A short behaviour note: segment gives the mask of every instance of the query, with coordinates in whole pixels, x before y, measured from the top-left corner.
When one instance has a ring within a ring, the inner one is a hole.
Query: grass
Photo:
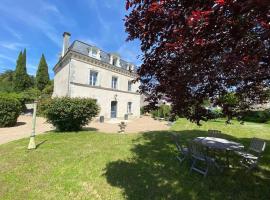
[[[254,136],[265,139],[268,143],[264,157],[261,161],[261,170],[247,174],[240,168],[228,170],[221,174],[213,174],[205,179],[198,174],[189,172],[189,163],[184,163],[181,167],[175,158],[175,149],[171,139],[170,131],[123,135],[98,133],[94,131],[84,131],[76,133],[51,133],[44,135],[39,135],[35,141],[40,144],[36,150],[32,151],[26,150],[28,139],[24,139],[5,144],[0,146],[0,199],[107,199],[117,200],[126,199],[132,200],[139,199],[149,200],[162,199],[198,199],[202,200],[211,199],[269,199],[270,193],[269,187],[270,183],[270,124],[262,124],[248,123],[241,125],[234,121],[234,125],[225,125],[223,120],[213,121],[205,123],[199,127],[183,119],[179,119],[171,129],[179,134],[182,140],[186,142],[197,136],[207,135],[206,129],[218,129],[223,131],[225,137],[243,143],[246,147]]]

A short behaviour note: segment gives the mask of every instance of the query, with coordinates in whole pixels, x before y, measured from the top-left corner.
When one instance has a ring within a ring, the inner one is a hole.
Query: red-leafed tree
[[[126,31],[129,35],[128,40],[138,39],[141,41],[142,59],[143,63],[138,70],[139,77],[138,79],[141,83],[141,91],[147,94],[150,106],[154,106],[159,98],[165,98],[172,103],[174,112],[183,115],[189,119],[198,123],[208,114],[202,104],[207,98],[214,104],[218,104],[220,97],[232,92],[239,100],[238,110],[244,110],[254,104],[263,103],[266,99],[265,91],[269,88],[270,80],[270,0],[127,0],[126,9],[130,11],[125,20]]]

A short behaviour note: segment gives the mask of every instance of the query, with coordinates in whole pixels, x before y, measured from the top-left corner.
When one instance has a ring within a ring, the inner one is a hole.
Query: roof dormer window
[[[128,70],[131,72],[135,71],[134,70],[134,65],[132,64],[128,64],[127,69]]]
[[[110,54],[110,64],[111,64],[115,66],[120,67],[120,57],[118,55],[114,54]]]
[[[99,49],[95,47],[91,47],[90,49],[89,47],[89,56],[100,60],[100,50]]]

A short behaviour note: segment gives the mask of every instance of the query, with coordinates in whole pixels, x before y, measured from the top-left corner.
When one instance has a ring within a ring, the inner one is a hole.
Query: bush
[[[15,98],[9,96],[3,97],[5,96],[0,96],[0,127],[8,127],[13,126],[17,123],[17,119],[19,116],[21,112],[21,105],[19,101]]]
[[[52,100],[51,98],[42,98],[40,99],[39,99],[37,107],[37,115],[39,116],[46,117],[46,112]]]
[[[210,120],[219,118],[223,117],[223,114],[221,109],[217,108],[212,108],[214,109],[208,109],[207,115],[207,119]]]
[[[245,121],[260,123],[267,123],[265,122],[270,121],[270,109],[266,109],[268,110],[258,111],[248,111],[242,114],[242,120]]]
[[[72,98],[65,97],[61,98],[58,98],[52,99],[50,103],[48,105],[44,113],[48,121],[49,122],[53,124],[59,131],[77,131],[81,129],[84,125],[88,124],[90,120],[98,114],[99,110],[99,108],[95,100],[91,99],[81,98]]]
[[[151,114],[153,118],[159,117],[157,118],[163,118],[167,120],[170,118],[171,112],[171,106],[163,104],[164,105],[162,105],[158,108],[155,110],[151,111]]]

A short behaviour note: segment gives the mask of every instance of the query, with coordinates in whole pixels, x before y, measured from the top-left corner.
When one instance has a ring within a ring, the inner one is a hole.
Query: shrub
[[[19,101],[16,98],[8,96],[4,97],[5,96],[0,96],[0,127],[8,127],[13,126],[17,123],[17,119],[19,116],[21,112],[21,105]]]
[[[59,131],[77,131],[81,129],[84,125],[88,124],[90,120],[98,114],[99,110],[99,108],[95,100],[91,99],[81,98],[72,98],[64,97],[62,98],[58,98],[52,99],[48,106],[47,107],[45,113],[44,113],[48,121],[49,122],[53,124]]]
[[[242,119],[244,121],[254,122],[259,123],[267,123],[265,122],[270,121],[270,109],[265,109],[267,110],[259,111],[248,111],[244,113],[243,112]]]
[[[163,104],[164,105],[162,105],[158,108],[155,110],[151,111],[151,114],[153,118],[160,117],[158,118],[163,118],[167,120],[170,118],[171,112],[171,106]]]
[[[42,98],[40,99],[39,99],[37,107],[37,115],[39,116],[46,117],[46,112],[52,100],[51,98]]]
[[[209,120],[220,118],[223,116],[222,110],[218,108],[211,108],[213,109],[208,109],[207,118]]]

